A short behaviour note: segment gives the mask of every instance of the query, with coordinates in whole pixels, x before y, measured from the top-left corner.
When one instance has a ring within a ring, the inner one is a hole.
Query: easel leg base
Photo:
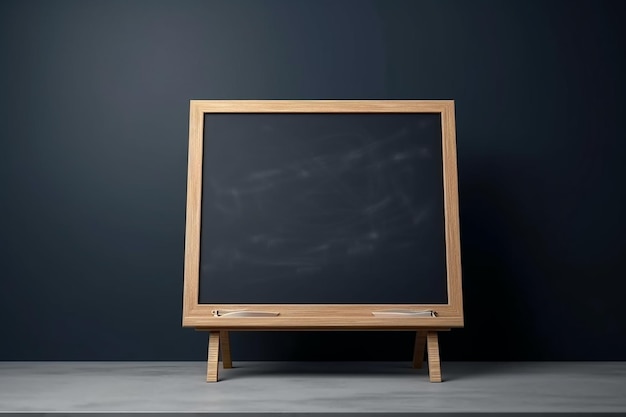
[[[220,339],[220,331],[210,331],[209,334],[208,352],[207,371],[207,382],[217,382],[218,380],[219,357]]]
[[[438,337],[438,333],[435,331],[428,331],[426,336],[427,342],[428,361],[429,373],[430,382],[437,383],[442,381],[441,367],[439,351]]]

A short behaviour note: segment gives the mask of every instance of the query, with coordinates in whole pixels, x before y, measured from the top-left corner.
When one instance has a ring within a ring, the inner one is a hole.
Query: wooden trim
[[[304,327],[300,328],[296,327],[267,327],[263,328],[253,327],[241,327],[239,328],[221,328],[224,329],[228,329],[229,334],[235,331],[313,331],[318,331],[322,330],[327,331],[360,331],[364,330],[375,331],[407,331],[407,328],[394,328],[374,327],[366,329],[356,327],[338,328],[326,328]],[[438,328],[426,327],[419,330],[420,331],[434,331],[439,332],[450,331],[452,328]],[[198,327],[193,330],[200,332],[208,332],[214,329],[213,327]],[[409,330],[415,330],[414,328]]]
[[[460,232],[459,217],[457,159],[456,152],[456,136],[455,125],[454,102],[450,101],[446,105],[446,110],[442,112],[442,145],[444,181],[443,185],[444,193],[444,210],[446,253],[446,261],[448,285],[448,303],[459,317],[463,317],[462,298],[461,261],[460,256]]]
[[[291,329],[296,330],[348,330],[352,329],[367,330],[379,329],[384,330],[413,330],[417,328],[432,329],[462,327],[462,320],[455,318],[445,319],[441,318],[431,321],[427,318],[402,318],[394,319],[370,317],[355,317],[338,315],[334,317],[330,316],[322,317],[281,317],[259,318],[224,318],[200,317],[188,319],[187,323],[194,323],[189,325],[198,328],[205,328],[231,330],[287,330]]]
[[[450,110],[451,100],[191,100],[191,107],[202,113],[371,113],[442,113]]]
[[[220,331],[210,331],[209,334],[208,350],[207,373],[207,382],[217,382],[218,380],[219,357],[220,337]]]
[[[463,327],[463,321],[458,201],[458,188],[456,158],[454,102],[450,100],[295,100],[190,100],[190,115],[187,196],[187,215],[183,307],[183,326],[222,329],[387,329],[444,328]],[[336,305],[326,304],[304,305],[258,304],[198,304],[199,283],[201,204],[204,118],[205,113],[368,113],[441,113],[444,181],[444,202],[448,304],[429,305],[419,304],[404,305],[392,304],[347,304]],[[387,308],[410,308],[431,309],[437,312],[437,318],[376,318],[370,313]],[[281,316],[268,318],[227,318],[213,317],[212,310],[232,310],[279,311]]]
[[[188,163],[187,196],[185,251],[184,276],[183,315],[183,325],[186,325],[185,318],[190,317],[194,307],[198,306],[199,268],[200,262],[200,243],[202,176],[203,146],[203,135],[204,113],[192,101],[190,109],[189,146]]]

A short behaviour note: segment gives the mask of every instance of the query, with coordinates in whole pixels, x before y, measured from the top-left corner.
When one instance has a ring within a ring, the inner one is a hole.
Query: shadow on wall
[[[528,293],[532,285],[525,283],[528,258],[531,254],[528,245],[537,229],[520,199],[520,190],[515,186],[520,178],[527,178],[524,165],[508,161],[488,159],[484,160],[473,160],[469,168],[461,171],[459,176],[461,241],[465,327],[442,335],[442,356],[449,360],[520,360],[537,359],[538,350],[534,324],[539,310]]]

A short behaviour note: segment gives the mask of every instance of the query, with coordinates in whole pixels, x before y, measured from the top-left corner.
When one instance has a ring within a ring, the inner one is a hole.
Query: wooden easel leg
[[[207,382],[217,382],[218,380],[219,353],[220,337],[220,331],[209,331],[208,352],[207,375]]]
[[[413,368],[417,369],[421,369],[423,365],[423,361],[425,352],[426,342],[426,331],[417,331],[415,340],[413,360]]]
[[[228,331],[220,331],[220,338],[221,354],[223,366],[224,369],[228,369],[232,368],[232,360],[230,346],[230,340]]]
[[[430,382],[442,382],[441,368],[439,350],[438,337],[438,333],[435,331],[427,331],[427,342],[428,362],[429,370]]]

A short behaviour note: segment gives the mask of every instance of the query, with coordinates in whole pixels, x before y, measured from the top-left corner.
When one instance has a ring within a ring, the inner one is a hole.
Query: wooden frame
[[[385,101],[381,100],[347,101],[322,100],[314,101],[225,101],[191,100],[190,105],[190,116],[185,259],[183,314],[183,326],[217,330],[308,329],[340,330],[345,329],[384,329],[389,330],[463,327],[463,321],[457,179],[455,135],[454,101],[449,100],[425,101]],[[199,286],[200,242],[204,115],[208,113],[440,113],[442,123],[442,139],[446,256],[448,304],[295,304],[199,304],[198,297]],[[371,312],[389,309],[417,309],[436,311],[437,317],[376,317]],[[216,310],[249,310],[281,313],[275,317],[215,317],[212,313]]]
[[[321,100],[313,101],[221,101],[191,100],[190,107],[189,147],[183,312],[183,326],[209,332],[207,382],[218,382],[219,360],[220,352],[224,369],[232,368],[229,331],[249,330],[416,330],[413,360],[413,368],[421,368],[427,353],[430,382],[442,382],[437,332],[463,326],[459,222],[454,102],[450,100],[424,101],[390,101],[376,100],[354,101]],[[204,115],[208,113],[438,113],[441,117],[445,242],[446,246],[447,304],[199,304],[200,257]],[[427,310],[436,311],[436,316],[375,316],[373,312],[388,309]],[[220,310],[280,313],[276,316],[261,317],[221,316],[213,313]]]

